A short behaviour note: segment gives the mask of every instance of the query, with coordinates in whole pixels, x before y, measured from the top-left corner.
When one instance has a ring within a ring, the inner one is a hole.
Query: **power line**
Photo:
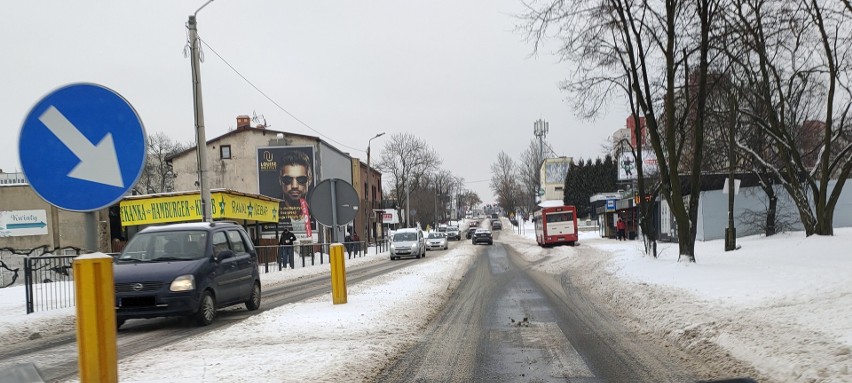
[[[321,133],[294,115],[279,104],[243,75],[204,40],[199,37],[199,41],[211,51],[235,73],[265,98],[278,108],[299,123],[322,137],[341,146],[352,150],[366,153],[365,150],[352,147],[339,142]]]

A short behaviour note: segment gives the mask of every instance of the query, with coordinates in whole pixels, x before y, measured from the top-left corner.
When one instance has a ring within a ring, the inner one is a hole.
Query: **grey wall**
[[[723,239],[728,219],[728,196],[720,190],[701,192],[696,240],[701,241]],[[765,211],[767,206],[765,193],[758,187],[741,188],[735,197],[734,206],[734,223],[737,230],[737,237],[762,234],[760,228],[749,228],[740,220],[747,210],[760,211]],[[846,184],[836,207],[833,221],[834,227],[852,227],[852,191],[849,190],[852,185]],[[776,192],[778,196],[778,216],[788,216],[795,220],[794,229],[801,230],[802,226],[797,209],[787,193],[781,186],[776,186]],[[829,190],[833,189],[837,181],[831,181]]]
[[[345,153],[341,152],[335,148],[328,145],[320,141],[317,161],[317,165],[320,169],[320,181],[331,178],[335,178],[343,180],[350,184],[352,183],[352,168],[351,157]]]

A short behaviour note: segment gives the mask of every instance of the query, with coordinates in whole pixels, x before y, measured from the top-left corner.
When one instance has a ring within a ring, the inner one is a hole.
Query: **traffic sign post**
[[[36,103],[24,120],[19,140],[19,154],[23,171],[34,191],[47,202],[59,208],[72,211],[89,212],[86,217],[87,247],[92,251],[96,251],[96,220],[93,212],[111,205],[120,200],[139,178],[144,167],[146,152],[146,135],[141,120],[132,106],[121,96],[112,90],[97,84],[77,83],[62,87],[50,93]]]
[[[27,116],[22,127],[19,142],[20,161],[25,175],[33,189],[44,200],[59,208],[86,213],[85,220],[86,246],[90,252],[97,252],[97,223],[95,211],[109,206],[120,200],[136,182],[144,168],[146,152],[146,136],[141,120],[131,105],[116,92],[96,84],[81,83],[68,85],[52,92],[36,103]],[[115,328],[109,325],[116,322],[112,300],[114,296],[111,267],[104,268],[102,264],[111,265],[112,258],[103,254],[91,254],[76,258],[74,268],[75,292],[77,304],[77,331],[80,375],[83,381],[96,380],[110,382],[117,382]]]
[[[310,206],[311,215],[316,218],[319,223],[333,228],[334,241],[337,241],[337,227],[347,225],[353,221],[359,208],[359,202],[357,193],[353,187],[348,183],[340,179],[333,178],[324,180],[311,190],[308,196],[308,202]]]

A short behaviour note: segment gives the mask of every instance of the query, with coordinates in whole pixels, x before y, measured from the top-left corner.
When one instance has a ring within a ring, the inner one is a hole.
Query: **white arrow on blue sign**
[[[81,83],[64,86],[52,92],[36,103],[27,116],[22,127],[19,142],[20,161],[26,177],[36,193],[48,202],[60,208],[75,211],[94,211],[111,205],[120,200],[138,179],[144,167],[146,151],[146,134],[140,118],[134,109],[122,96],[110,89],[96,84]]]

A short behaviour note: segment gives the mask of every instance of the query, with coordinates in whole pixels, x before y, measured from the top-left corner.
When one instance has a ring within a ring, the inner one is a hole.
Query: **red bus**
[[[535,226],[536,240],[539,246],[544,247],[566,244],[573,246],[578,240],[578,230],[576,212],[575,206],[569,205],[542,207],[533,213],[533,221]]]

